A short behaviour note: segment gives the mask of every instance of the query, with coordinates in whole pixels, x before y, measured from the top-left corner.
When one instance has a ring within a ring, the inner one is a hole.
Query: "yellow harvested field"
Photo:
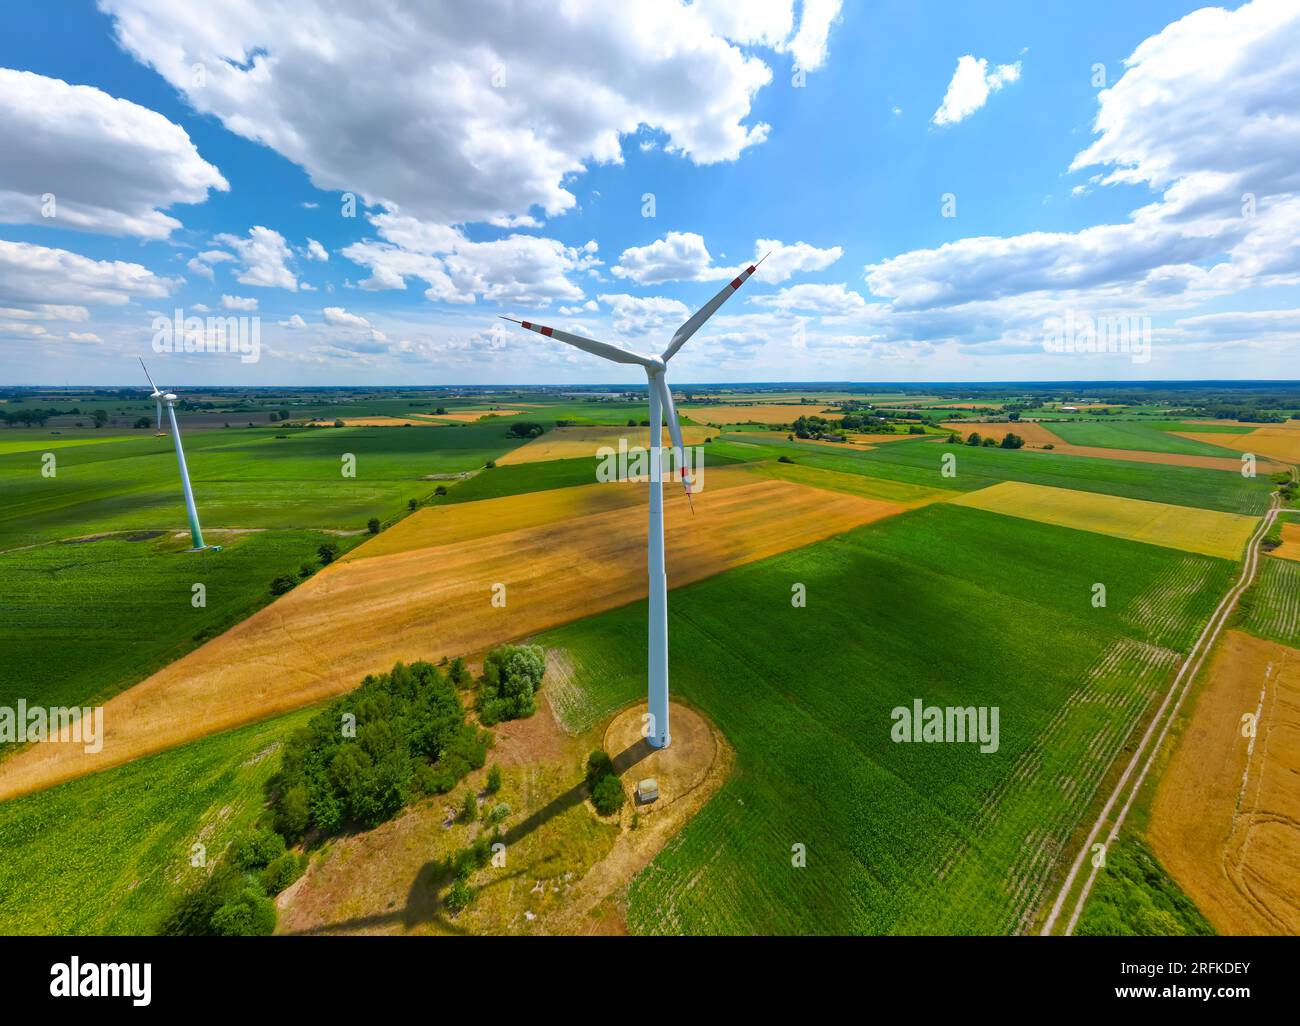
[[[479,409],[477,410],[459,410],[443,414],[430,414],[418,416],[428,416],[438,421],[475,422],[489,416],[504,417],[520,416],[526,412],[521,409]]]
[[[253,616],[105,703],[103,751],[88,755],[76,744],[35,744],[7,759],[0,777],[0,799],[36,790],[179,745],[196,738],[300,708],[355,688],[366,674],[390,668],[394,662],[480,654],[494,646],[646,597],[646,510],[638,505],[445,545],[336,562]],[[692,515],[682,494],[665,499],[669,585],[676,587],[900,513],[905,507],[771,479],[703,493]],[[505,607],[492,604],[505,587]]]
[[[678,416],[689,416],[691,420],[701,423],[720,425],[744,423],[777,424],[788,424],[802,416],[820,416],[828,420],[843,417],[840,411],[826,412],[827,407],[819,403],[805,404],[773,404],[694,406],[678,406]]]
[[[1290,463],[1300,463],[1300,430],[1286,426],[1268,426],[1241,433],[1205,432],[1177,432],[1181,437],[1264,456]]]
[[[1236,514],[1026,483],[1007,481],[948,500],[953,503],[1003,514],[1233,560],[1240,559],[1245,545],[1257,523],[1257,518]]]
[[[496,462],[499,466],[595,456],[600,448],[608,447],[618,451],[620,439],[626,439],[628,448],[649,446],[650,434],[648,427],[585,426],[556,428],[498,458]],[[719,433],[717,429],[697,426],[682,426],[683,443],[688,446],[700,444]],[[663,445],[671,445],[666,429],[663,434]]]
[[[1300,651],[1237,631],[1227,631],[1218,644],[1197,700],[1151,803],[1148,837],[1159,860],[1221,935],[1300,934]],[[1257,715],[1255,737],[1243,736],[1243,714]]]
[[[1292,522],[1284,522],[1281,527],[1282,544],[1277,548],[1271,551],[1270,555],[1277,557],[1296,561],[1300,561],[1300,523]]]
[[[342,557],[342,561],[365,559],[424,548],[441,546],[591,515],[635,505],[645,506],[645,485],[633,482],[611,482],[548,490],[468,502],[429,507],[420,510]],[[703,504],[714,491],[756,482],[760,477],[745,466],[700,467],[694,501]],[[666,498],[680,493],[681,485],[674,480],[664,481]]]

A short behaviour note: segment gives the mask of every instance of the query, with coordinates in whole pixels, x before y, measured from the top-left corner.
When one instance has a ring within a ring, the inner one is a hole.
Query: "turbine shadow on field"
[[[445,914],[443,898],[454,877],[454,871],[446,860],[431,860],[421,866],[412,883],[404,907],[380,913],[325,924],[294,932],[304,935],[354,932],[381,926],[399,924],[409,930],[419,925],[433,923],[450,932],[460,934],[469,933]],[[499,839],[509,848],[536,831],[557,816],[582,803],[588,795],[584,779],[563,792],[505,832]],[[639,764],[655,751],[645,737],[612,758],[614,770],[620,775]],[[499,884],[513,877],[523,876],[523,870],[519,869],[507,874],[495,875],[483,888]]]

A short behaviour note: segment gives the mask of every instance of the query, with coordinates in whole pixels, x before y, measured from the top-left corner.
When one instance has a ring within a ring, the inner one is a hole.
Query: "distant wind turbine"
[[[606,343],[531,322],[504,318],[523,327],[614,362],[642,366],[647,374],[650,416],[650,479],[648,549],[649,604],[648,615],[648,706],[650,715],[648,740],[653,747],[664,748],[670,744],[668,682],[668,652],[662,475],[662,429],[666,418],[681,480],[689,501],[692,483],[684,464],[684,445],[671,391],[666,380],[666,365],[690,338],[755,271],[766,255],[735,278],[678,329],[661,355],[643,355]]]
[[[209,548],[204,543],[194,500],[181,440],[175,409],[177,397],[174,393],[164,393],[156,386],[141,357],[141,366],[153,390],[152,395],[159,408],[159,424],[161,424],[161,405],[166,402],[171,430],[177,457],[192,539],[192,552]]]

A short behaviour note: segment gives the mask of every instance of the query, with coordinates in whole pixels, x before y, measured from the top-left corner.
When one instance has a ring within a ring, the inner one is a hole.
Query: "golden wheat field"
[[[620,440],[625,439],[628,447],[647,447],[650,440],[649,427],[632,427],[584,426],[556,428],[511,451],[496,461],[501,466],[572,458],[593,457],[603,447],[619,450]],[[688,446],[702,444],[706,438],[716,436],[719,432],[714,428],[691,425],[683,425],[682,430],[684,444]],[[665,428],[661,444],[669,446],[671,441]]]
[[[629,482],[609,482],[423,508],[343,557],[343,561],[372,558],[404,551],[450,544],[632,506],[644,507],[646,499],[644,484]],[[709,493],[761,480],[758,474],[743,465],[698,469],[696,481],[702,486],[695,496],[695,502],[705,504]],[[673,480],[664,481],[666,498],[680,494],[680,484]]]
[[[1261,427],[1244,433],[1203,432],[1177,432],[1181,437],[1274,458],[1290,464],[1300,463],[1300,421],[1289,421],[1287,425],[1294,424],[1298,427],[1284,426]]]
[[[843,414],[838,411],[826,412],[827,407],[818,403],[808,404],[763,404],[741,405],[691,406],[678,407],[679,416],[689,416],[694,422],[718,425],[746,423],[775,424],[788,424],[803,416],[820,416],[828,420],[839,419]]]
[[[1281,526],[1281,536],[1282,544],[1273,550],[1269,555],[1300,562],[1300,523],[1292,522],[1284,522]]]
[[[496,645],[645,597],[646,512],[641,504],[437,546],[337,562],[238,625],[106,703],[103,752],[90,756],[74,745],[35,745],[6,760],[0,798],[10,797],[103,769],[225,729],[309,705],[354,688],[366,674],[391,667],[394,662],[479,654]],[[770,479],[704,493],[691,513],[682,494],[665,499],[669,587],[679,586],[902,512],[906,507]]]
[[[1153,801],[1147,834],[1160,861],[1221,934],[1300,934],[1300,651],[1237,631],[1227,631],[1216,649],[1204,683]],[[1258,716],[1254,738],[1242,731],[1244,714]]]
[[[1256,517],[1019,482],[1007,481],[948,500],[955,504],[1057,525],[1234,560],[1238,560],[1257,523]]]

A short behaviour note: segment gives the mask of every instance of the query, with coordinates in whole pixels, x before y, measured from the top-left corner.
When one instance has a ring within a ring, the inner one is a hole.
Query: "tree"
[[[476,703],[482,723],[489,726],[500,721],[531,716],[536,711],[535,696],[545,674],[545,656],[541,646],[520,646],[506,645],[493,650],[484,661],[482,683]]]
[[[611,773],[600,780],[592,792],[592,801],[598,813],[603,816],[608,816],[617,813],[626,801],[626,796],[619,778]]]
[[[380,522],[378,518],[370,518],[367,525],[369,533],[374,534],[378,534],[380,531]]]
[[[418,509],[419,505],[419,501],[414,498],[408,499],[408,510],[413,512]]]
[[[634,419],[628,419],[626,426],[629,427],[636,427],[638,422]]]
[[[473,791],[470,790],[466,792],[461,804],[460,813],[460,817],[464,823],[472,823],[478,818],[479,810],[477,798]]]
[[[600,780],[607,776],[614,774],[614,767],[611,757],[602,749],[596,749],[591,752],[587,760],[585,781],[589,790],[593,790]]]
[[[977,432],[971,432],[966,441],[967,446],[980,446],[982,443],[982,436]]]
[[[434,495],[439,497],[447,495],[448,491],[446,487],[442,485],[439,485],[435,487]]]
[[[982,447],[993,447],[998,444],[997,440],[992,436],[988,436],[983,439],[981,443]]]
[[[297,581],[292,575],[286,574],[275,577],[270,585],[270,593],[277,596],[282,595],[293,589]]]
[[[491,794],[495,794],[499,791],[502,784],[502,774],[499,765],[494,763],[490,768],[487,775],[486,786],[487,791]]]
[[[1020,419],[1020,413],[1017,411],[1013,411],[1008,414],[1009,421],[1014,422],[1018,422]]]
[[[1024,438],[1013,433],[1008,433],[1003,438],[1000,444],[1002,448],[1009,449],[1018,449],[1024,446]]]
[[[319,546],[317,550],[320,561],[322,565],[327,565],[335,560],[339,553],[339,548],[337,544],[332,542],[327,542]]]
[[[133,427],[136,429],[146,429],[150,426],[151,420],[147,417],[139,417],[134,423]]]
[[[93,421],[96,428],[101,428],[109,421],[109,415],[104,409],[96,409],[93,414]]]
[[[341,419],[336,419],[332,425],[336,428],[341,428],[345,427],[345,422]]]

